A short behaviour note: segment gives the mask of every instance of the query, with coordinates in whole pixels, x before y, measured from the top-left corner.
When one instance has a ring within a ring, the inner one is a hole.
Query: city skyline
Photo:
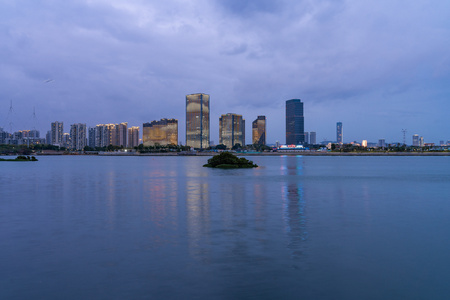
[[[284,100],[301,97],[305,104],[305,132],[317,131],[317,141],[334,140],[336,122],[341,121],[345,126],[345,141],[380,140],[403,142],[401,129],[408,129],[408,135],[418,133],[429,141],[448,140],[450,135],[446,120],[449,108],[450,59],[448,55],[450,23],[450,3],[444,1],[426,2],[421,0],[403,5],[390,1],[363,4],[359,1],[331,1],[313,2],[283,1],[218,1],[146,3],[140,1],[129,3],[95,1],[83,2],[68,0],[63,3],[16,1],[0,3],[2,48],[0,58],[0,127],[13,131],[35,128],[45,133],[50,122],[61,119],[67,124],[85,123],[88,127],[101,123],[126,121],[134,126],[163,118],[175,118],[184,125],[184,106],[180,104],[185,95],[197,91],[212,95],[211,120],[218,120],[221,114],[232,111],[251,121],[259,115],[266,115],[269,125],[266,143],[284,142]],[[210,123],[211,140],[218,142],[219,125],[215,121]],[[179,137],[185,137],[184,126],[180,126]],[[251,128],[247,125],[246,136],[252,136]]]

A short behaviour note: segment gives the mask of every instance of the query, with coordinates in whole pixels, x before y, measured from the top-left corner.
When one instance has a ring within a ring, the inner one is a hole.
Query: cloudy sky
[[[11,125],[14,131],[36,127],[44,136],[52,121],[63,121],[67,133],[71,123],[85,123],[89,126],[101,123],[128,122],[130,126],[163,118],[179,119],[179,140],[185,143],[185,95],[200,92],[211,94],[211,139],[218,144],[218,119],[221,114],[232,112],[242,114],[247,122],[247,143],[251,138],[251,122],[259,115],[267,115],[268,143],[285,142],[285,100],[299,98],[304,102],[306,131],[316,131],[318,140],[335,140],[336,121],[344,122],[344,142],[367,140],[375,142],[381,138],[395,142],[403,140],[401,129],[407,129],[407,142],[411,143],[412,134],[420,134],[427,143],[450,139],[449,113],[450,109],[450,1],[334,0],[168,0],[162,1],[132,0],[0,0],[0,125],[9,131]],[[11,100],[14,112],[9,113]],[[33,107],[37,115],[33,119]]]

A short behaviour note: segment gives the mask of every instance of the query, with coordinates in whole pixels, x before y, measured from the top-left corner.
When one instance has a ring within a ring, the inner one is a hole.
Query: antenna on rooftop
[[[36,130],[37,120],[35,109],[34,105],[33,108],[33,112],[32,116],[33,126],[33,130]]]
[[[9,133],[13,134],[12,133],[12,129],[14,124],[13,125],[12,119],[14,111],[13,107],[12,100],[10,100],[10,106],[7,118],[8,121],[9,119],[9,124],[8,122],[9,128]]]
[[[406,145],[406,136],[407,130],[405,129],[400,130],[402,131],[403,135],[403,145]]]

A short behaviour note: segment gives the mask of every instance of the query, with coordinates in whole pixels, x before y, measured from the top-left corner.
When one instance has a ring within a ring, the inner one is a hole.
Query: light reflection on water
[[[435,298],[450,291],[445,283],[450,262],[448,255],[450,179],[447,158],[387,158],[278,156],[250,158],[262,167],[248,170],[216,170],[201,167],[207,157],[43,157],[36,164],[5,164],[0,175],[0,279],[0,299],[54,299],[55,292],[64,299],[97,298],[119,299],[130,298],[277,298],[382,299],[395,295],[399,298]]]

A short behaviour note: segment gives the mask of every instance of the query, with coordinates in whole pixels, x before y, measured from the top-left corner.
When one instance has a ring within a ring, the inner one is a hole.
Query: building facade
[[[63,133],[62,143],[61,146],[67,149],[69,149],[71,146],[70,134],[68,133]]]
[[[129,128],[128,129],[128,147],[130,148],[137,147],[139,144],[139,135],[140,131],[138,126],[134,126]]]
[[[70,130],[70,149],[75,150],[83,150],[86,145],[87,140],[86,139],[86,124],[78,123],[76,124],[72,124]]]
[[[257,119],[252,122],[252,144],[266,145],[266,117],[264,116],[258,116]]]
[[[418,134],[414,134],[412,138],[412,145],[415,146],[419,146],[419,136]]]
[[[342,122],[337,122],[336,127],[336,139],[337,143],[342,145],[343,143],[343,127]]]
[[[304,144],[305,140],[304,131],[304,121],[303,108],[303,104],[300,99],[292,99],[286,101],[286,144],[291,145],[295,145]]]
[[[244,147],[245,143],[245,121],[241,115],[230,113],[227,114],[223,115],[219,118],[219,143],[224,145],[228,148],[231,149],[234,145],[239,144]]]
[[[51,123],[51,144],[54,145],[58,145],[58,146],[62,144],[62,137],[64,132],[63,129],[63,122],[60,122],[56,121]]]
[[[96,127],[89,127],[88,130],[88,146],[94,148],[96,147],[95,140],[95,132]]]
[[[186,96],[186,145],[198,149],[207,149],[210,145],[210,96],[206,94],[198,93],[196,94],[191,94]]]
[[[115,125],[114,127],[115,131],[114,132],[112,145],[117,146],[127,147],[127,135],[128,131],[127,130],[128,126],[127,122],[123,122],[119,124],[113,124]]]
[[[309,142],[312,146],[313,145],[317,144],[316,139],[316,132],[310,132],[309,137]]]
[[[174,119],[162,119],[159,121],[153,121],[149,123],[143,123],[143,142],[144,146],[153,146],[156,144],[163,145],[167,145],[171,144],[176,145],[178,144],[178,120]]]

